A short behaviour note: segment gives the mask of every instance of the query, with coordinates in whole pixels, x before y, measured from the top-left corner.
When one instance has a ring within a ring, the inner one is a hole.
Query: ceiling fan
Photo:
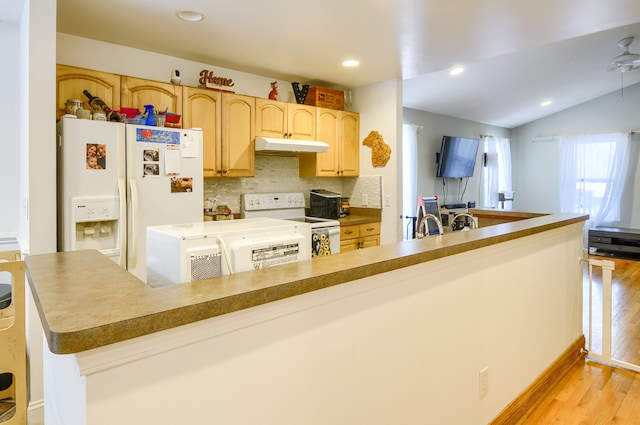
[[[640,54],[634,53],[629,52],[629,47],[634,40],[633,36],[620,40],[617,44],[626,50],[622,54],[613,58],[612,62],[612,66],[609,70],[619,70],[624,73],[634,71],[632,70],[640,69]]]

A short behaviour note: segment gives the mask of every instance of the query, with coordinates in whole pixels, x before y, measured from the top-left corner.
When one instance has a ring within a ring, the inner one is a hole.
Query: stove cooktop
[[[319,228],[336,227],[340,225],[338,220],[329,219],[305,216],[305,203],[303,194],[300,192],[283,192],[279,193],[262,193],[242,194],[241,215],[243,218],[264,217],[277,218],[306,223],[310,223],[312,228]]]

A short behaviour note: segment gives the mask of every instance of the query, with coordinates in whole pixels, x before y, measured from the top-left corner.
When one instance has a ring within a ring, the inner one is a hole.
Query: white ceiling
[[[112,0],[106,1],[58,0],[58,31],[285,80],[344,87],[357,87],[396,78],[404,80],[403,103],[408,107],[510,128],[620,89],[620,73],[607,71],[612,58],[623,52],[616,42],[630,35],[638,37],[630,51],[640,52],[640,0],[325,0],[321,2],[306,0]],[[176,19],[176,11],[185,9],[201,11],[205,17],[200,23],[188,23]],[[640,70],[623,75],[625,86],[640,82]],[[340,63],[347,58],[358,58],[362,64],[356,69],[344,69]],[[457,63],[466,67],[465,73],[453,79],[447,71]],[[552,99],[552,105],[545,108],[538,106],[544,99]]]

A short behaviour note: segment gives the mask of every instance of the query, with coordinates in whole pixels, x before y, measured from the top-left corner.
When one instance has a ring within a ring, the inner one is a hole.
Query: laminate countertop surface
[[[350,209],[350,214],[344,217],[339,218],[340,226],[357,225],[377,222],[381,222],[381,209],[371,208],[367,208],[355,207]]]
[[[509,219],[526,219],[533,218],[545,215],[549,215],[542,213],[535,213],[522,211],[512,210],[495,209],[485,208],[487,209],[479,208],[471,208],[467,211],[473,216],[486,217],[502,218]]]
[[[241,273],[205,280],[157,288],[150,287],[97,251],[93,250],[45,254],[28,256],[25,261],[28,280],[50,350],[58,354],[76,353],[279,300],[358,279],[515,239],[585,221],[588,216],[573,214],[555,214],[435,237],[398,242],[266,269]]]

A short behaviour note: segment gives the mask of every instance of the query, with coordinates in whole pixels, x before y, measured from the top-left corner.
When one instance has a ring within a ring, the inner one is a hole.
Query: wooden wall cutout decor
[[[223,91],[233,92],[234,81],[230,78],[222,77],[215,76],[213,71],[207,70],[205,69],[200,72],[199,87],[216,90]]]
[[[385,143],[382,137],[379,132],[374,130],[370,132],[368,136],[363,140],[363,145],[372,148],[372,165],[375,167],[381,166],[385,166],[389,159],[392,151],[389,145]]]

